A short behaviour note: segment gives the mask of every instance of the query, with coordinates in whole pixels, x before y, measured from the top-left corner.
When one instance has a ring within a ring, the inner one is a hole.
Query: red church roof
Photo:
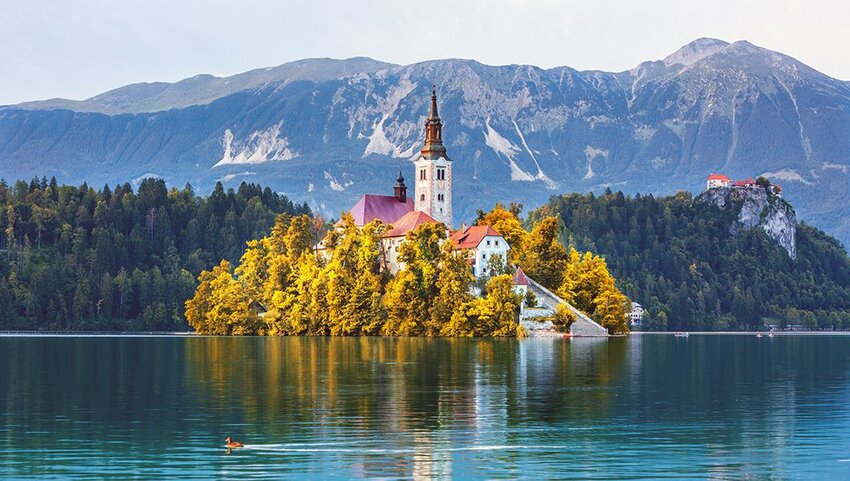
[[[387,238],[392,237],[400,237],[404,236],[410,231],[414,230],[420,226],[426,224],[438,222],[426,213],[419,211],[413,211],[405,214],[395,222],[393,224],[393,228],[384,234],[383,237]]]
[[[490,226],[473,226],[471,227],[467,227],[452,234],[450,238],[456,249],[475,249],[486,236],[502,236]]]
[[[712,174],[708,176],[708,180],[715,180],[728,181],[731,179],[727,176],[722,174],[712,173]]]
[[[350,212],[354,219],[356,225],[361,227],[376,219],[378,219],[385,223],[393,224],[406,214],[413,211],[415,207],[413,199],[406,198],[406,202],[400,202],[395,196],[366,194],[353,206]]]
[[[513,284],[519,286],[525,286],[529,285],[529,280],[520,267],[518,267],[514,273],[513,278]]]

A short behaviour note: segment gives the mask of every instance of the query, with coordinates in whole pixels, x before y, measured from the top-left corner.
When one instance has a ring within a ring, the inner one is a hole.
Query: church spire
[[[431,103],[429,121],[440,121],[438,113],[437,106],[436,87],[432,83],[432,90]]]
[[[430,104],[430,111],[425,126],[425,142],[420,154],[414,159],[415,171],[415,189],[414,200],[415,210],[425,213],[450,228],[453,224],[452,209],[452,161],[446,154],[446,148],[443,144],[442,137],[442,122],[438,113],[437,103],[436,86],[432,85]]]
[[[437,104],[436,87],[432,84],[432,90],[429,119],[426,122],[426,133],[425,144],[421,152],[425,158],[433,159],[441,157],[446,157],[446,150],[442,142],[442,123],[438,113]]]

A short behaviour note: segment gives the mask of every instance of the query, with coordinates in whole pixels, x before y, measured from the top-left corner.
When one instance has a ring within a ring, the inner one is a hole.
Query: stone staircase
[[[573,336],[582,337],[606,337],[609,335],[608,330],[597,323],[590,318],[584,313],[562,299],[558,296],[529,277],[528,280],[528,288],[536,295],[539,304],[546,308],[550,313],[554,313],[559,304],[565,304],[574,314],[576,319],[570,327],[570,332]]]

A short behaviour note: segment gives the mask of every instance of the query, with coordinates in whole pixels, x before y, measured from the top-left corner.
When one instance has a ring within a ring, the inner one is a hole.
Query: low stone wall
[[[521,324],[525,330],[529,337],[539,338],[540,337],[563,337],[564,333],[558,331],[555,327],[552,321],[542,321],[522,320]]]
[[[545,307],[537,307],[533,308],[523,307],[520,313],[520,319],[521,321],[538,318],[545,318],[554,316],[554,312],[551,308]]]

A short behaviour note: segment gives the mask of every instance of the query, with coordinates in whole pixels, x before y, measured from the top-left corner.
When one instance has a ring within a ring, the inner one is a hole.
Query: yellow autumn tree
[[[251,335],[264,334],[265,330],[263,324],[256,311],[251,308],[250,301],[245,294],[245,288],[233,278],[230,262],[222,261],[210,271],[203,271],[199,277],[199,286],[194,296],[186,302],[186,315],[190,323],[199,333],[217,335]]]
[[[523,227],[521,222],[516,213],[505,209],[502,204],[496,204],[495,208],[481,217],[477,222],[478,225],[488,225],[492,227],[504,237],[510,247],[507,261],[512,264],[523,264],[528,242],[529,234]]]
[[[450,242],[446,242],[443,247],[442,257],[436,282],[437,294],[431,305],[431,319],[435,329],[440,336],[457,337],[472,336],[474,332],[467,316],[468,306],[474,299],[471,293],[470,289],[475,279],[469,266],[466,261],[466,253],[453,248]]]
[[[567,266],[568,257],[566,249],[559,241],[559,221],[557,217],[546,217],[534,226],[530,234],[526,249],[521,266],[526,273],[542,285],[552,290],[557,290],[563,283]]]
[[[616,288],[615,280],[608,270],[607,265],[604,258],[587,252],[582,256],[572,248],[568,258],[567,274],[564,282],[558,291],[560,296],[601,324],[613,333],[628,333],[628,325],[626,321],[627,306],[630,300]]]
[[[517,336],[519,332],[518,316],[522,300],[521,296],[514,291],[512,277],[506,274],[493,277],[487,284],[487,296],[476,299],[470,314],[473,319],[474,333],[478,336],[493,336],[498,337]]]
[[[441,327],[440,322],[432,316],[432,308],[439,291],[437,283],[445,251],[441,245],[446,242],[446,227],[442,224],[424,224],[408,233],[399,247],[399,259],[406,266],[388,283],[385,303],[387,310],[387,319],[382,332],[387,335],[413,336],[418,335],[434,336],[439,334]]]
[[[381,237],[387,229],[386,225],[376,220],[359,229],[355,226],[352,217],[348,216],[343,219],[343,236],[334,251],[333,256],[327,267],[329,282],[328,286],[327,301],[332,335],[369,335],[377,332],[385,316],[381,299],[383,294],[381,273]]]

